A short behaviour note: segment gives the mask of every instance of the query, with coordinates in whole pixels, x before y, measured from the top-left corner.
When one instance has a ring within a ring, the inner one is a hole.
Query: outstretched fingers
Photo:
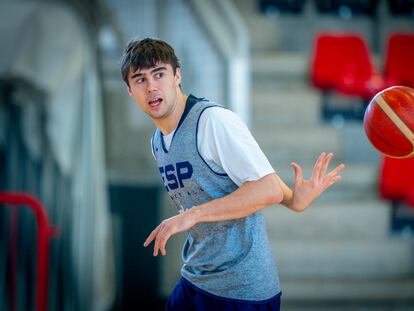
[[[300,166],[294,162],[292,162],[291,165],[295,171],[295,184],[299,185],[298,184],[303,180],[303,175],[302,170]]]
[[[164,257],[166,254],[166,249],[165,251],[166,244],[171,235],[170,231],[164,222],[163,222],[153,230],[144,243],[144,247],[147,247],[150,243],[154,241],[153,256],[158,256],[159,250]]]
[[[333,157],[333,153],[330,153],[326,155],[322,161],[321,167],[320,174],[319,178],[323,178],[326,174],[328,166],[329,166],[330,162]]]
[[[334,168],[331,172],[327,173],[329,174],[326,176],[330,178],[335,176],[339,174],[345,167],[345,165],[343,164],[338,165],[335,169]]]
[[[340,164],[334,169],[326,175],[326,181],[325,179],[326,184],[326,188],[330,187],[332,185],[341,179],[341,176],[337,174],[344,170],[345,166],[344,164]]]
[[[143,246],[146,247],[155,239],[156,239],[157,236],[160,229],[160,226],[162,225],[157,226],[154,230],[153,230],[144,243]]]
[[[314,180],[318,181],[320,179],[321,175],[321,171],[323,163],[324,157],[325,159],[326,153],[324,152],[322,152],[315,163],[313,170],[311,179]]]
[[[166,249],[165,251],[167,241],[168,241],[172,234],[171,231],[168,226],[163,226],[163,227],[158,234],[154,245],[154,251],[153,255],[157,257],[159,250],[164,257],[166,254]]]
[[[329,188],[331,186],[337,182],[341,180],[342,177],[339,175],[338,175],[334,177],[329,180],[328,184],[327,184],[325,189]]]

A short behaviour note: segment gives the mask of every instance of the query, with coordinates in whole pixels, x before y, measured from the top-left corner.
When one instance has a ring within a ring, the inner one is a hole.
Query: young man
[[[180,86],[181,75],[179,62],[172,47],[163,41],[148,38],[143,40],[133,40],[127,46],[121,61],[121,72],[129,94],[152,120],[157,128],[151,140],[151,147],[166,189],[179,210],[179,214],[163,221],[149,236],[144,244],[145,248],[154,241],[153,255],[166,254],[166,244],[170,237],[177,233],[187,231],[187,236],[182,255],[184,264],[181,270],[182,277],[175,288],[167,303],[166,310],[279,310],[281,290],[276,267],[272,256],[261,209],[273,204],[281,204],[294,211],[303,211],[325,190],[340,179],[339,173],[344,169],[343,163],[327,174],[327,168],[333,155],[322,153],[316,162],[310,180],[303,179],[301,167],[292,162],[295,173],[295,183],[293,191],[278,177],[244,123],[232,112],[208,100],[185,95]]]

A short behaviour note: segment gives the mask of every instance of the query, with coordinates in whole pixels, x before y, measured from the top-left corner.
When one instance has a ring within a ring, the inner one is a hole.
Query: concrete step
[[[296,77],[305,77],[308,71],[309,61],[307,53],[299,52],[282,53],[280,52],[269,52],[267,53],[254,53],[251,58],[251,64],[252,72],[254,76],[259,75],[270,75],[284,78],[285,77],[295,76]]]
[[[345,124],[343,128],[337,129],[328,124],[320,124],[317,128],[312,126],[293,128],[289,126],[279,127],[277,123],[273,124],[263,121],[261,122],[256,122],[252,124],[252,132],[262,149],[270,159],[276,163],[289,164],[291,160],[313,163],[314,159],[323,151],[334,151],[336,160],[365,164],[369,165],[374,163],[378,163],[380,159],[380,154],[367,139],[365,132],[361,123],[354,122]]]
[[[292,303],[296,301],[301,303],[303,308],[299,309],[285,309],[288,310],[313,310],[317,311],[328,310],[358,310],[362,311],[371,310],[373,311],[400,310],[394,306],[399,305],[404,310],[414,310],[414,279],[412,276],[401,278],[372,278],[318,279],[293,278],[281,277],[282,291],[282,302],[292,307]],[[393,303],[394,308],[385,308],[387,303]],[[365,306],[368,308],[354,308],[359,305]],[[321,308],[316,308],[312,309],[311,306],[314,307],[319,304]],[[334,308],[332,307],[335,303],[339,304]],[[377,309],[381,303],[383,308]],[[326,304],[331,304],[329,309]],[[353,305],[354,309],[349,307]],[[374,303],[377,304],[375,309]],[[403,308],[404,306],[408,309]]]
[[[337,158],[341,159],[341,154],[342,148],[340,138],[340,133],[335,129],[329,126],[324,126],[304,128],[300,127],[296,128],[280,128],[274,127],[270,128],[257,123],[251,131],[264,152],[271,160],[276,162],[283,161],[298,161],[304,163],[313,163],[314,159],[322,152],[334,152]]]
[[[264,51],[274,51],[278,49],[278,43],[275,26],[274,20],[261,13],[258,9],[258,2],[255,0],[243,0],[245,1],[232,0],[237,7],[239,12],[242,16],[246,24],[249,31],[250,48],[253,53],[257,51],[263,52]]]
[[[256,90],[290,90],[298,87],[309,88],[308,62],[309,62],[307,54],[299,52],[299,53],[277,53],[255,53],[251,58],[251,73],[253,89]]]
[[[408,239],[403,239],[399,237],[390,237],[386,239],[366,239],[332,240],[330,241],[302,239],[304,240],[271,240],[271,243],[279,269],[280,274],[286,277],[307,278],[347,278],[357,277],[361,278],[388,277],[401,277],[409,275],[413,272],[413,241]],[[367,226],[372,225],[368,221]],[[310,222],[309,226],[313,226]]]
[[[343,154],[345,159],[352,162],[378,163],[381,157],[380,154],[373,146],[369,141],[364,130],[362,122],[347,122],[341,130],[341,140],[343,148]]]
[[[319,126],[321,122],[320,114],[320,107],[321,97],[319,93],[307,88],[299,88],[295,91],[254,91],[252,98],[252,122],[253,126],[257,126],[260,124],[261,126],[272,127],[276,126],[281,127],[297,127],[299,123],[301,127]]]
[[[315,202],[302,213],[296,213],[282,206],[272,206],[264,210],[268,233],[270,240],[279,240],[284,239],[289,240],[312,241],[337,241],[357,239],[360,240],[385,239],[389,237],[390,205],[384,202],[372,200],[363,202],[341,202],[329,204]]]

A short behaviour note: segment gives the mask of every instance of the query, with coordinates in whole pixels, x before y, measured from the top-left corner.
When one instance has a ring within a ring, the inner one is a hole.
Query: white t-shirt
[[[238,115],[229,110],[218,107],[212,107],[205,110],[200,117],[197,137],[198,141],[197,145],[200,154],[213,170],[219,172],[224,172],[239,186],[248,181],[254,181],[274,172],[274,170],[247,127]],[[163,136],[165,148],[169,149],[175,130],[167,135]]]

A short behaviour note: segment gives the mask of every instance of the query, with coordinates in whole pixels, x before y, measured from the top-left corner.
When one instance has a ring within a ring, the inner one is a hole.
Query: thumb
[[[300,166],[297,164],[293,162],[292,161],[291,165],[295,172],[295,184],[299,183],[303,178],[302,170]]]

